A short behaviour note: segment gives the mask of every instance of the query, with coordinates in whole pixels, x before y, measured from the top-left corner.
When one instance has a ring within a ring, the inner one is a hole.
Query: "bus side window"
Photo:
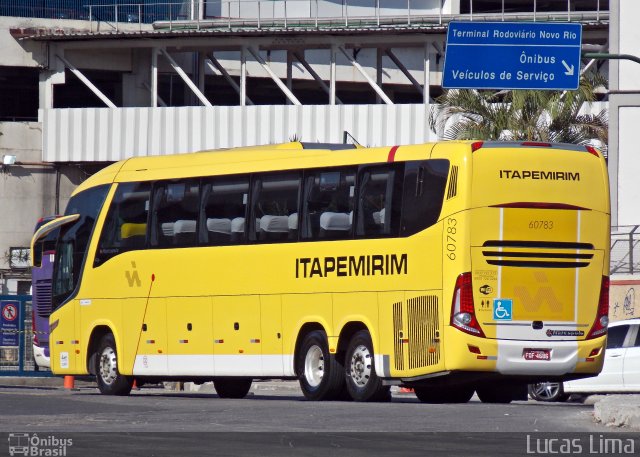
[[[449,161],[444,159],[436,159],[421,161],[405,162],[404,187],[402,209],[401,236],[409,236],[429,227],[437,222],[442,208],[449,167]]]
[[[197,227],[199,204],[199,182],[196,178],[188,180],[177,180],[157,182],[154,186],[151,225],[150,245],[154,247],[174,247],[195,246],[197,238]]]
[[[286,173],[256,175],[253,181],[252,190],[252,205],[251,214],[247,225],[251,241],[271,242],[275,241],[296,240],[298,228],[298,205],[301,179],[299,172],[288,172]]]
[[[144,249],[146,244],[147,222],[150,194],[150,183],[144,182],[142,183],[125,183],[119,184],[110,206],[101,234],[95,259],[94,266],[98,266],[120,253],[131,250]]]
[[[42,263],[42,258],[44,247],[44,242],[41,238],[37,243],[34,244],[34,250],[32,253],[32,263],[34,268],[40,268]]]
[[[201,217],[200,243],[207,245],[223,245],[244,243],[245,237],[245,230],[246,208],[248,200],[249,182],[249,177],[216,177],[203,181],[202,191],[203,199]]]
[[[367,166],[360,171],[359,182],[358,205],[356,233],[357,237],[380,237],[397,235],[400,221],[402,194],[402,174],[397,164],[386,166]]]
[[[316,240],[321,239],[344,239],[351,238],[354,207],[355,179],[356,169],[333,169],[331,170],[314,170],[305,173],[305,187],[303,208],[302,239]]]

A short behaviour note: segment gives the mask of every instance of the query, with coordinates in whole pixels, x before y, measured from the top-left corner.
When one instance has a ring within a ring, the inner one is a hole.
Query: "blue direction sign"
[[[498,22],[450,22],[448,30],[442,87],[446,88],[576,90],[579,84],[582,25],[574,23],[520,23]]]

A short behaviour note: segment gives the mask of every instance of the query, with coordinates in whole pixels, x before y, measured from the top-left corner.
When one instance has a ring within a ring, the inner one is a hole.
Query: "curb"
[[[64,386],[64,376],[38,377],[32,377],[26,376],[24,377],[0,377],[0,387],[20,387],[43,388],[58,388],[62,389]],[[86,387],[94,387],[96,386],[95,382],[86,378],[79,379],[75,378],[75,388]]]
[[[611,427],[623,427],[636,430],[640,430],[640,395],[609,395],[594,403],[594,417],[596,421]]]

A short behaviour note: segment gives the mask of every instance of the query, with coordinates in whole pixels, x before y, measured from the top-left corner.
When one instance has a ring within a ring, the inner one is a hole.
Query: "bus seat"
[[[233,219],[232,218],[230,227],[231,233],[243,233],[244,231],[244,226],[245,218],[243,217],[237,217]]]
[[[347,233],[351,228],[351,217],[348,213],[323,212],[320,218],[320,237],[323,238],[336,237],[334,236],[342,237],[347,235]]]
[[[288,238],[291,240],[296,240],[298,236],[298,213],[296,212],[291,214],[288,217],[288,225],[289,233]]]
[[[283,216],[265,215],[260,218],[260,231],[270,233],[288,233],[289,227],[288,216]]]
[[[293,213],[288,216],[288,228],[290,231],[297,230],[298,228],[298,213],[296,212],[297,213]]]
[[[259,227],[260,227],[259,234],[260,239],[265,240],[280,240],[287,239],[289,234],[288,216],[265,215],[260,218]]]
[[[231,233],[232,221],[228,218],[207,218],[207,231],[218,233],[230,235]]]
[[[174,243],[178,245],[191,243],[195,241],[196,224],[196,220],[179,220],[174,223]]]
[[[135,236],[144,236],[146,233],[146,223],[124,223],[121,227],[121,239],[129,238]]]
[[[146,237],[146,223],[124,223],[121,227],[121,233],[122,247],[127,248],[134,248],[143,247],[145,243]]]
[[[208,218],[206,223],[208,232],[208,243],[213,245],[220,244],[228,244],[231,240],[231,219],[227,218]]]
[[[235,243],[241,241],[244,237],[244,231],[245,217],[237,217],[233,219],[232,218],[230,227],[231,233],[231,241]]]
[[[373,213],[373,217],[374,221],[377,225],[384,225],[385,219],[385,208],[383,208],[379,211],[377,211]]]
[[[351,226],[350,215],[346,213],[324,212],[320,218],[320,228],[327,230],[339,230],[343,231],[350,230]]]
[[[163,235],[166,236],[173,236],[174,234],[174,222],[166,222],[161,224],[161,230]]]

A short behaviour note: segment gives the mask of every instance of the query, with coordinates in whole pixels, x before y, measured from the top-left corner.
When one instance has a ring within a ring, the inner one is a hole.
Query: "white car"
[[[609,325],[607,343],[603,368],[599,376],[564,382],[544,382],[529,385],[529,395],[534,399],[542,401],[565,401],[573,394],[618,393],[640,392],[640,318],[614,322]]]

